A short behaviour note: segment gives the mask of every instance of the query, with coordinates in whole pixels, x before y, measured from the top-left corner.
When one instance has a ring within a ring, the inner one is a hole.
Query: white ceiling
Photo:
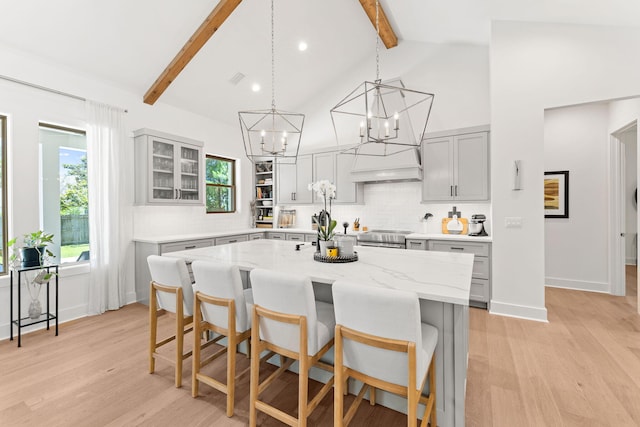
[[[1,0],[0,43],[42,57],[66,67],[110,81],[139,95],[140,99],[216,4],[217,0],[113,0],[107,1],[65,0]],[[348,71],[375,56],[375,33],[358,0],[275,0],[276,64],[276,104],[279,109],[293,111]],[[244,0],[158,101],[206,116],[237,124],[237,111],[247,109],[265,109],[271,106],[270,0]],[[640,2],[633,0],[610,0],[606,2],[586,0],[380,0],[400,39],[429,43],[454,43],[489,44],[491,20],[531,21],[602,25],[636,26],[640,24]],[[237,85],[232,85],[228,80],[239,71],[247,76]],[[304,38],[310,47],[303,54],[297,50],[297,43]],[[250,91],[253,82],[261,83],[262,91],[257,94]]]

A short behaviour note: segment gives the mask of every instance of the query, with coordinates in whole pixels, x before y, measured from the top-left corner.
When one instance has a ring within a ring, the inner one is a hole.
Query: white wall
[[[135,233],[162,234],[177,232],[196,232],[206,230],[220,230],[249,224],[248,204],[251,197],[251,169],[244,155],[240,132],[234,128],[211,119],[173,108],[159,102],[153,107],[142,103],[142,93],[127,92],[102,81],[72,71],[0,45],[0,74],[71,93],[90,99],[128,109],[126,124],[129,131],[145,127],[204,141],[206,152],[239,159],[239,176],[238,213],[225,215],[205,215],[204,208],[160,207],[133,207],[133,135],[125,148],[129,160],[117,170],[130,185],[122,198],[126,214],[133,218],[134,228],[126,231],[130,239]],[[9,238],[40,228],[40,189],[38,169],[38,123],[42,121],[85,129],[84,104],[80,101],[0,80],[0,113],[9,116],[8,149],[8,187]],[[87,315],[88,263],[77,266],[64,268],[61,274],[60,320],[64,321]],[[127,300],[134,301],[134,251],[132,241],[127,249],[128,263],[125,267],[127,281]],[[8,307],[9,301],[8,277],[2,276],[0,280],[0,307]],[[0,321],[0,339],[9,335],[8,319],[3,317]]]
[[[492,138],[491,163],[493,237],[493,289],[492,312],[546,321],[544,290],[544,222],[542,201],[544,162],[544,110],[548,108],[632,96],[640,93],[640,57],[630,55],[640,43],[640,30],[627,28],[493,21],[490,53]],[[523,159],[523,191],[510,190],[512,162],[516,159]],[[519,228],[505,228],[505,217],[521,217],[523,226]]]
[[[548,218],[544,219],[545,231],[545,283],[551,286],[609,292],[608,273],[608,238],[609,164],[608,107],[606,103],[579,106],[547,110],[544,115],[544,171],[569,170],[569,218]]]

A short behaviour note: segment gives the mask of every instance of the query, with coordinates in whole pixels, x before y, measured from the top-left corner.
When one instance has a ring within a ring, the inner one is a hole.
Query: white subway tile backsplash
[[[441,221],[454,206],[461,212],[463,217],[470,218],[472,214],[485,214],[488,219],[484,226],[490,234],[491,203],[466,203],[458,202],[421,204],[421,182],[395,182],[393,183],[371,183],[364,186],[364,205],[332,205],[332,217],[338,221],[338,228],[342,231],[342,222],[349,222],[349,231],[351,231],[353,220],[359,216],[361,227],[366,226],[370,229],[390,229],[405,230],[422,233],[441,233]],[[311,228],[311,216],[321,210],[320,205],[306,206],[291,206],[287,209],[296,209],[296,228]],[[423,220],[424,215],[428,212],[434,215],[427,221]]]

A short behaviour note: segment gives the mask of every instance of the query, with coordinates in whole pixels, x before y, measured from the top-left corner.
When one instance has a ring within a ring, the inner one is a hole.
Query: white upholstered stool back
[[[315,301],[311,278],[260,269],[253,269],[250,274],[254,300],[255,304],[272,311],[305,316],[307,320],[308,354],[315,354],[334,336],[333,305]],[[295,352],[299,351],[299,332],[297,326],[260,318],[260,338],[281,347]],[[331,314],[331,322],[318,322],[318,314],[325,318],[324,314]]]
[[[236,324],[236,332],[243,332],[250,329],[250,306],[252,302],[252,293],[251,289],[243,290],[242,282],[239,269],[236,265],[201,261],[193,261],[192,267],[195,283],[193,287],[194,292],[199,292],[214,297],[235,300]],[[201,304],[203,320],[228,330],[228,313],[225,307],[205,303]]]
[[[150,255],[147,259],[152,280],[157,283],[165,286],[178,287],[182,287],[183,301],[183,312],[185,316],[189,316],[193,314],[193,289],[188,270],[184,259]],[[176,314],[176,300],[175,295],[160,291],[157,291],[157,298],[160,308]]]

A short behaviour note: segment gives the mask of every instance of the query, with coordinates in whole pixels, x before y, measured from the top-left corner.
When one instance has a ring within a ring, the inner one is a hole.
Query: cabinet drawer
[[[490,298],[489,291],[490,288],[488,280],[474,278],[471,282],[470,291],[470,301],[474,301],[488,303]]]
[[[406,249],[417,250],[427,250],[427,241],[425,240],[421,240],[407,239],[406,242]]]
[[[305,242],[316,242],[317,238],[317,234],[305,234]]]
[[[429,242],[429,250],[437,251],[452,252],[471,253],[478,256],[489,257],[489,243],[462,242],[442,241],[434,240]]]
[[[253,233],[249,235],[249,240],[257,240],[264,239],[264,233]]]
[[[286,238],[285,233],[281,232],[267,232],[266,234],[266,238],[268,239],[281,240],[285,240]]]
[[[473,278],[490,279],[490,267],[489,258],[485,257],[475,256],[474,259],[472,275]]]
[[[211,246],[215,245],[213,239],[208,239],[204,240],[188,241],[181,242],[162,244],[160,248],[160,254],[168,253],[171,252],[180,251]]]
[[[286,240],[293,241],[304,241],[304,234],[300,233],[286,233]]]
[[[248,241],[248,236],[246,235],[236,235],[234,236],[228,236],[224,237],[216,238],[216,246],[221,245],[240,242],[247,241]]]

